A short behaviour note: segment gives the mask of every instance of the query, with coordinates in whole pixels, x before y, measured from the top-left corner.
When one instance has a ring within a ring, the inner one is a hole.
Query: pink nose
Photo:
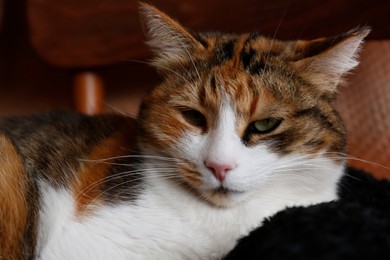
[[[205,161],[205,164],[207,168],[211,170],[213,174],[216,178],[218,180],[221,182],[223,182],[228,172],[232,170],[237,167],[236,163],[232,162],[228,162],[220,163],[209,161]]]

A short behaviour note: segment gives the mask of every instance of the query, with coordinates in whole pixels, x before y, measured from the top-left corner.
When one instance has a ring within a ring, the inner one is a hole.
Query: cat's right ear
[[[370,28],[366,26],[360,28],[359,27],[342,34],[331,37],[318,39],[310,41],[298,41],[295,46],[296,52],[300,54],[301,58],[293,63],[296,68],[300,71],[302,75],[317,86],[323,91],[336,94],[337,86],[343,83],[343,76],[358,65],[358,61],[357,57],[364,39],[370,33]]]
[[[147,43],[151,49],[155,56],[151,63],[159,69],[169,68],[171,65],[179,63],[189,59],[193,51],[198,48],[203,48],[203,45],[186,29],[173,19],[153,6],[145,3],[140,3],[140,7],[139,7],[141,19],[147,39]]]

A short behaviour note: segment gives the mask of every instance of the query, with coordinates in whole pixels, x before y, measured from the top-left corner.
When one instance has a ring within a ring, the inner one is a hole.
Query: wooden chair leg
[[[104,112],[104,89],[103,82],[100,76],[95,73],[91,72],[82,72],[75,75],[74,80],[74,86],[75,104],[77,111],[90,115],[100,114]]]

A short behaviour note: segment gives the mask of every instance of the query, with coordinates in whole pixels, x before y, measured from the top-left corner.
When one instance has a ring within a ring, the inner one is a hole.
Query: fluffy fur
[[[10,196],[24,195],[17,204],[3,203],[1,208],[8,216],[1,225],[9,233],[16,231],[22,233],[8,241],[2,234],[0,256],[8,257],[8,251],[19,245],[20,258],[57,259],[220,259],[236,244],[237,240],[261,224],[264,219],[289,206],[305,206],[337,199],[337,184],[344,171],[345,131],[342,121],[332,106],[337,87],[345,73],[357,65],[356,56],[360,45],[369,30],[363,27],[339,36],[308,41],[283,42],[267,38],[256,33],[239,35],[216,33],[191,33],[174,20],[152,6],[141,4],[141,10],[149,45],[155,54],[154,65],[161,73],[163,80],[144,100],[137,123],[137,136],[134,131],[136,127],[131,119],[112,115],[90,117],[68,112],[57,112],[30,117],[6,118],[0,121],[0,133],[4,138],[4,148],[0,151],[6,154],[15,167],[0,167],[3,184],[10,181],[11,174],[17,176],[20,187],[15,184]],[[21,220],[30,219],[27,224],[22,221],[11,223],[16,207],[25,208],[24,197],[29,207],[19,215]],[[137,146],[132,145],[137,137]]]

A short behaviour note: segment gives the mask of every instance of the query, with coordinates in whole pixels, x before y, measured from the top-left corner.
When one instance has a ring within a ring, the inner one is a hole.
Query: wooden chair
[[[75,0],[27,0],[26,5],[30,37],[30,41],[40,57],[51,65],[72,71],[74,75],[73,83],[76,109],[87,114],[95,114],[104,112],[104,82],[97,72],[100,67],[123,62],[130,57],[134,58],[145,54],[145,49],[142,44],[143,38],[138,19],[137,10],[138,2],[130,0],[85,0],[81,1]]]

